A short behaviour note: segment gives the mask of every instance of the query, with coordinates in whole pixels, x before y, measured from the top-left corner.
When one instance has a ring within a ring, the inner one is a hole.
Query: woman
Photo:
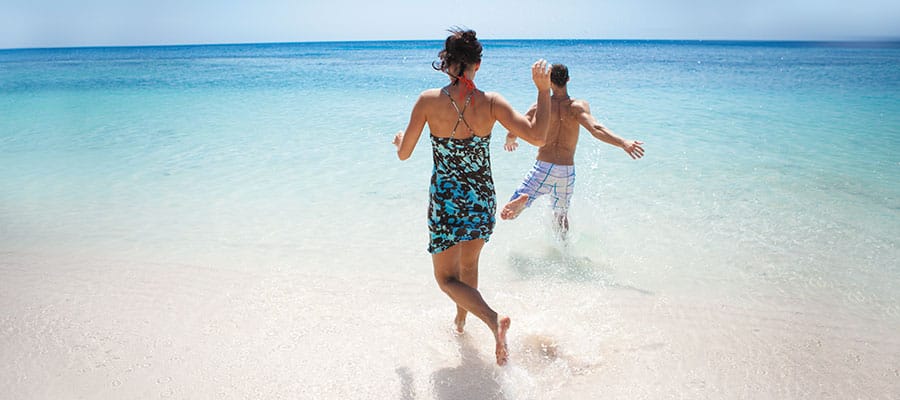
[[[497,364],[503,365],[508,361],[506,333],[511,319],[499,315],[488,306],[477,289],[479,256],[484,245],[489,239],[495,223],[496,201],[490,166],[489,144],[492,127],[498,121],[508,130],[530,142],[543,144],[550,118],[550,79],[546,61],[540,60],[532,66],[533,80],[538,89],[537,109],[533,123],[516,111],[500,94],[475,89],[474,78],[481,65],[482,48],[474,31],[453,29],[433,67],[449,76],[451,83],[442,88],[423,91],[414,105],[406,131],[397,133],[393,141],[400,161],[409,158],[426,124],[429,129],[433,152],[434,166],[431,182],[428,225],[430,233],[429,251],[432,255],[435,277],[440,287],[457,305],[455,324],[458,332],[463,333],[466,316],[469,311],[488,325],[495,337]]]

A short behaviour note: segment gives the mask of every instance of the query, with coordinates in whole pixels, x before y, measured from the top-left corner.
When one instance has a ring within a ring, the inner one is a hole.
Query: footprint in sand
[[[590,363],[580,359],[563,351],[558,340],[548,335],[527,335],[522,340],[521,361],[528,367],[533,367],[544,368],[559,361],[561,361],[566,364],[573,374],[580,375],[588,373],[599,365]]]

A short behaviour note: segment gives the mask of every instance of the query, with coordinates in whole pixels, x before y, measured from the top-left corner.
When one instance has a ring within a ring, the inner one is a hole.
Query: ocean
[[[475,81],[481,90],[498,92],[523,113],[536,99],[529,66],[540,57],[570,67],[569,95],[589,101],[596,118],[621,137],[643,141],[646,155],[639,161],[583,132],[576,154],[576,181],[569,241],[557,241],[547,200],[539,199],[515,221],[499,221],[481,257],[479,289],[492,308],[511,317],[509,366],[495,366],[491,332],[471,316],[464,336],[451,333],[455,307],[433,280],[426,222],[431,158],[426,128],[410,160],[399,162],[391,139],[404,128],[419,92],[447,84],[447,76],[432,69],[442,41],[350,42],[0,50],[0,359],[0,383],[10,399],[198,399],[636,399],[640,398],[791,399],[900,398],[900,69],[900,45],[894,43],[530,40],[485,40],[483,63]],[[503,151],[504,129],[498,123],[492,133],[491,160],[499,205],[504,204],[532,165],[537,149],[523,143],[516,152]]]

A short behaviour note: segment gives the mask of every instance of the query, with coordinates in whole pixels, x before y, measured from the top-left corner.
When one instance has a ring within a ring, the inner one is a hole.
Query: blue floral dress
[[[464,241],[481,239],[488,241],[495,225],[496,199],[490,164],[490,135],[483,137],[475,135],[470,129],[471,137],[462,139],[454,139],[455,126],[450,138],[442,138],[431,135],[434,165],[430,188],[430,201],[428,213],[428,225],[430,233],[429,253],[436,254]],[[465,122],[463,115],[465,106],[461,111],[451,97],[451,101],[459,114],[458,126],[460,121]],[[466,106],[470,103],[471,93],[466,100]]]
[[[428,207],[428,231],[432,234],[428,247],[428,252],[433,254],[441,252],[460,242],[477,239],[489,240],[496,221],[497,200],[494,190],[494,181],[491,175],[490,137],[473,136],[466,139],[442,138],[431,136],[431,146],[434,157],[434,169],[431,176],[431,200]]]

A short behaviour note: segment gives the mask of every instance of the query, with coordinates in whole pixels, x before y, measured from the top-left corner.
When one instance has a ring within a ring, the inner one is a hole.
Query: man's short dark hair
[[[553,64],[551,67],[550,76],[551,82],[555,85],[559,87],[565,87],[569,79],[568,68],[563,64]]]

